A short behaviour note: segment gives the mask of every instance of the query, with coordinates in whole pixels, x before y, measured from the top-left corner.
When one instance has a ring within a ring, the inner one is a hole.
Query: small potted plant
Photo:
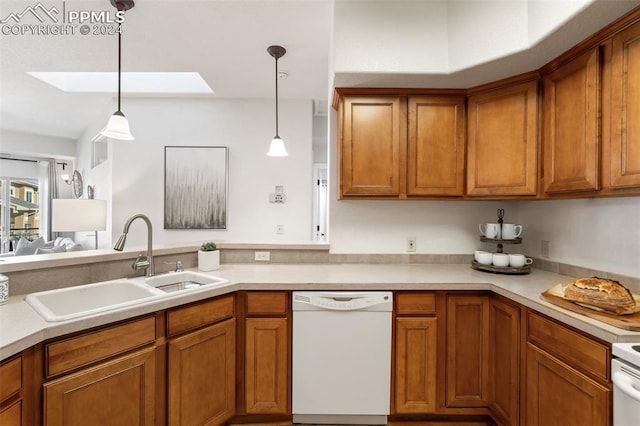
[[[198,269],[202,271],[209,271],[218,270],[220,265],[220,253],[215,243],[213,242],[204,242],[201,246],[198,252]]]

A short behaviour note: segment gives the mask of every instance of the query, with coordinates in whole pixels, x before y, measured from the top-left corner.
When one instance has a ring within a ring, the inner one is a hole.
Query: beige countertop
[[[614,327],[553,305],[540,298],[540,293],[556,284],[570,282],[573,278],[533,268],[529,275],[499,275],[473,270],[469,265],[405,264],[306,264],[302,265],[252,264],[226,264],[210,274],[229,280],[229,284],[214,288],[203,288],[176,293],[170,293],[165,297],[128,307],[61,322],[46,322],[24,300],[24,295],[12,296],[7,304],[0,306],[0,361],[22,350],[48,339],[125,319],[240,290],[339,290],[348,291],[371,290],[490,290],[608,342],[640,342],[640,332],[633,332]]]

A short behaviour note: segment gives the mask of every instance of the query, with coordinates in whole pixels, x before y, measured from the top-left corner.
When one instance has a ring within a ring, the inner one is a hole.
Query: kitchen
[[[637,197],[538,201],[455,201],[337,201],[337,164],[330,162],[330,249],[331,255],[343,255],[350,263],[374,258],[381,254],[393,254],[398,261],[406,261],[406,237],[416,238],[416,252],[437,262],[449,258],[450,254],[467,254],[479,247],[476,228],[478,223],[493,221],[496,208],[505,208],[507,220],[525,225],[522,252],[541,260],[541,240],[550,241],[550,264],[565,275],[579,276],[569,272],[575,266],[630,277],[638,277],[638,202]],[[172,136],[167,138],[165,130],[151,127],[154,122],[170,120],[174,107],[182,111],[194,108],[193,112],[205,117],[238,111],[247,112],[254,120],[260,115],[262,128],[240,138],[256,142],[250,157],[231,158],[233,164],[240,164],[247,158],[261,176],[275,176],[273,180],[261,179],[260,188],[242,178],[243,174],[232,167],[231,183],[241,185],[231,192],[254,194],[260,205],[274,185],[283,183],[288,196],[286,210],[274,211],[277,206],[260,215],[273,223],[267,232],[251,214],[251,204],[232,194],[233,221],[225,234],[204,231],[194,236],[193,232],[156,230],[154,237],[159,244],[170,244],[209,238],[230,241],[308,240],[309,211],[307,189],[299,187],[294,177],[309,173],[309,165],[293,159],[297,148],[301,157],[310,157],[309,147],[288,146],[290,157],[285,159],[286,169],[260,158],[267,147],[262,147],[263,133],[272,134],[272,101],[229,101],[227,109],[212,105],[196,109],[195,104],[203,104],[202,100],[154,100],[125,98],[123,108],[139,141],[125,147],[114,145],[112,187],[113,227],[100,237],[101,243],[114,239],[127,217],[139,211],[148,212],[159,225],[162,221],[162,197],[147,200],[140,196],[148,188],[163,188],[155,184],[162,181],[162,150],[150,150],[150,141],[159,141],[160,146],[175,144],[175,135],[189,134],[197,143],[211,144],[212,135],[218,135],[219,123],[199,136],[188,129],[208,125],[200,121],[189,122],[189,117],[180,117]],[[285,140],[309,140],[310,105],[302,106],[293,101],[284,100],[281,106],[284,112],[281,127]],[[340,9],[358,6],[338,1],[336,8],[336,38],[340,33],[340,23],[352,28],[353,10],[340,14]],[[336,150],[336,113],[330,109],[330,153]],[[92,129],[86,132],[83,147],[99,128],[113,108],[107,107]],[[503,71],[504,75],[483,76],[481,68],[474,84],[481,84],[518,73]],[[285,237],[272,235],[281,214],[285,214]],[[285,133],[286,116],[298,126],[305,126],[299,133]],[[144,234],[136,236],[132,231],[131,244],[144,243]],[[105,185],[96,184],[97,198],[104,197]],[[230,127],[238,127],[236,123],[231,123],[220,132],[232,134]],[[406,13],[409,17],[419,5],[412,3]],[[568,49],[571,45],[557,49],[557,55]],[[118,172],[121,170],[136,170],[139,174]],[[96,178],[87,172],[87,182]],[[528,71],[543,63],[521,70]],[[272,70],[269,62],[266,74]],[[336,67],[336,79],[341,76]],[[138,182],[132,191],[132,182]],[[79,162],[79,167],[89,170]]]

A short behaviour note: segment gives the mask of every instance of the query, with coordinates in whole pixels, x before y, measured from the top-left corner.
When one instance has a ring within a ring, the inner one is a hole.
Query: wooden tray
[[[495,273],[513,275],[517,275],[528,274],[531,270],[531,265],[525,265],[521,267],[497,267],[499,266],[481,264],[475,260],[473,260],[471,265],[473,269],[479,270],[481,271]]]
[[[635,295],[637,312],[631,314],[619,315],[607,312],[595,307],[590,307],[586,305],[578,304],[565,298],[563,284],[558,284],[540,294],[544,300],[566,309],[589,317],[603,322],[616,327],[632,331],[640,331],[640,295]]]

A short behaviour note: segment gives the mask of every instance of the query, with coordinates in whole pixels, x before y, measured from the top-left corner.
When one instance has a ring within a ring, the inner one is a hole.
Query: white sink
[[[183,271],[155,276],[147,278],[143,281],[148,285],[167,293],[187,291],[205,287],[209,288],[213,286],[217,286],[227,284],[228,280],[200,273],[188,271]]]
[[[153,287],[131,280],[116,280],[33,293],[26,296],[26,300],[46,321],[53,322],[71,319],[132,305],[155,298],[166,297],[165,293]]]

